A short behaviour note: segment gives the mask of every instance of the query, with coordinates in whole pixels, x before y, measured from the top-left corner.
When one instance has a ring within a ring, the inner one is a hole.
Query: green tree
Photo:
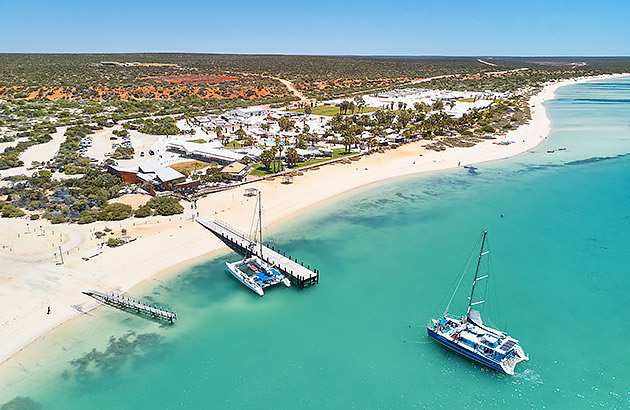
[[[444,104],[443,101],[439,100],[436,100],[432,105],[432,109],[435,110],[439,111],[443,109],[444,108]]]
[[[271,164],[274,160],[275,153],[270,149],[267,149],[262,152],[259,158],[260,162],[265,166],[265,168],[269,169]]]
[[[294,128],[295,124],[293,120],[292,120],[287,117],[282,117],[278,120],[278,124],[280,127],[281,131],[288,131]]]
[[[343,101],[339,104],[340,112],[341,113],[342,113],[345,115],[350,107],[350,103],[347,101]]]
[[[242,127],[240,127],[235,133],[235,134],[239,140],[243,139],[243,138],[247,137],[247,133],[244,131]]]
[[[403,110],[398,112],[397,119],[398,123],[403,127],[401,128],[405,128],[410,121],[411,121],[413,117],[412,113],[406,110]]]
[[[300,157],[295,148],[292,147],[287,150],[286,157],[289,166],[295,166],[298,161],[299,161]]]
[[[357,108],[362,111],[362,110],[365,106],[366,103],[365,102],[364,98],[361,96],[356,96],[354,99],[354,103]]]

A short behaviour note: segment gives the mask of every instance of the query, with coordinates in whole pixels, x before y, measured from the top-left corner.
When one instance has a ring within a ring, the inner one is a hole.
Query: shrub
[[[139,207],[134,213],[135,218],[136,217],[141,218],[147,217],[152,215],[152,210],[150,206],[146,205]]]
[[[110,221],[115,220],[121,220],[126,218],[130,216],[132,211],[132,207],[130,205],[117,203],[113,203],[111,204],[106,204],[98,214],[98,219]]]
[[[79,214],[78,224],[87,224],[95,222],[98,220],[99,212],[100,211],[96,211],[87,210],[83,211]]]
[[[111,158],[116,159],[132,159],[135,152],[133,147],[118,147],[111,156]]]
[[[39,214],[32,214],[31,216],[30,214],[30,219],[33,220],[37,220],[41,217],[40,216]]]
[[[110,247],[116,247],[121,245],[124,243],[121,239],[113,238],[109,238],[106,243],[107,246]]]
[[[94,234],[97,239],[99,239],[106,235],[105,233],[100,231],[96,231]]]
[[[6,217],[10,218],[15,217],[21,217],[25,215],[24,211],[10,204],[5,204],[2,208],[1,213],[2,217]]]
[[[488,125],[485,125],[481,127],[481,129],[482,131],[488,133],[494,133],[496,131],[492,126]]]
[[[183,213],[184,207],[179,204],[179,199],[172,197],[154,197],[146,203],[147,205],[153,209],[155,209],[155,214],[166,216]]]
[[[63,214],[57,214],[55,215],[50,217],[49,219],[52,224],[58,224],[63,223],[67,220],[66,219]]]

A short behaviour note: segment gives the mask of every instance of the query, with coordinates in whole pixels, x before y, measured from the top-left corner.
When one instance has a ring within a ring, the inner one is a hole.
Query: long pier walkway
[[[284,275],[290,279],[291,283],[302,289],[309,286],[319,283],[319,271],[303,263],[286,256],[273,248],[263,245],[262,256],[259,243],[251,238],[247,235],[219,220],[201,217],[197,217],[196,221],[201,225],[210,231],[229,247],[239,253],[244,254],[250,251],[255,256],[272,265],[281,271]]]
[[[81,292],[111,306],[124,310],[135,311],[136,313],[148,315],[154,318],[167,321],[173,323],[177,318],[177,313],[174,311],[170,311],[164,308],[160,308],[119,295],[109,295],[98,291],[88,290],[88,291]]]

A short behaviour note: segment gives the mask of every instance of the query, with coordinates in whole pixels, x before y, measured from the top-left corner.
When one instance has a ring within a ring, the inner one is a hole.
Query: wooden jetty
[[[88,291],[81,292],[99,301],[122,310],[126,310],[150,316],[154,318],[167,321],[173,323],[177,318],[177,313],[172,310],[170,311],[164,308],[153,306],[149,304],[134,300],[124,296],[111,294],[109,295],[98,291],[88,290]]]
[[[275,266],[284,275],[290,279],[291,283],[301,289],[319,283],[319,271],[316,269],[311,269],[309,265],[305,266],[303,262],[298,263],[298,261],[286,256],[275,249],[263,244],[262,249],[259,243],[247,235],[219,220],[201,217],[197,217],[196,221],[215,235],[229,247],[235,251],[244,254],[248,252],[268,263]]]

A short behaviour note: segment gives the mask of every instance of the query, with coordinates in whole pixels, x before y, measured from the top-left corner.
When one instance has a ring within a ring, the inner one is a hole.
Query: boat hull
[[[255,283],[252,283],[245,278],[245,276],[236,265],[232,263],[226,262],[226,269],[240,282],[256,293],[260,296],[264,296],[264,292],[262,288]]]
[[[440,335],[428,327],[427,330],[428,336],[448,348],[460,354],[486,366],[506,374],[510,374],[502,367],[500,363],[490,360],[485,357],[476,354],[465,349],[461,347],[444,337]]]

